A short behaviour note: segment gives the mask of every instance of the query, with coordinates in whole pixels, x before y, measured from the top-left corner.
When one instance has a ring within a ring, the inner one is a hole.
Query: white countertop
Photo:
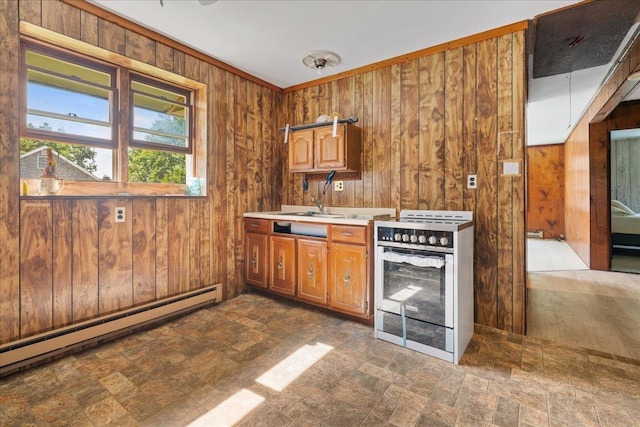
[[[280,211],[262,212],[252,212],[244,213],[244,217],[276,220],[284,222],[303,222],[322,223],[352,225],[367,225],[370,221],[378,219],[395,219],[396,215],[395,209],[389,208],[358,208],[336,207],[325,207],[324,214],[319,212],[317,206],[282,205]],[[311,212],[314,214],[304,215]],[[295,215],[299,213],[303,215]]]

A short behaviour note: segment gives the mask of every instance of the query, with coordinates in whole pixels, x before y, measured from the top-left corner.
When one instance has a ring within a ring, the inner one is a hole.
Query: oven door
[[[453,255],[426,251],[382,246],[377,246],[375,274],[376,304],[377,309],[414,320],[448,328],[453,328],[454,285],[453,268]]]

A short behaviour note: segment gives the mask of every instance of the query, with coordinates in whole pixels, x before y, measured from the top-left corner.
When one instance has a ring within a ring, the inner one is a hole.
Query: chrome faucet
[[[319,210],[320,213],[324,213],[324,206],[320,199],[316,199],[315,196],[313,199],[312,197],[312,202],[314,202],[317,206]]]

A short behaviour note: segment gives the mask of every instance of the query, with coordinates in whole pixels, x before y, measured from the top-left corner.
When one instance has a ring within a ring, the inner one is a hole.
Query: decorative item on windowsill
[[[57,173],[57,164],[59,164],[59,152],[58,154],[57,163],[53,159],[53,154],[51,148],[47,148],[47,166],[42,171],[40,179],[40,194],[55,194],[61,191],[64,184],[63,180],[57,178],[56,171]]]

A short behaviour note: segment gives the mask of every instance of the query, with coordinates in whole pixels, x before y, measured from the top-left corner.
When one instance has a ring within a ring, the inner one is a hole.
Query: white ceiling
[[[88,0],[97,5],[167,36],[281,88],[285,88],[318,79],[318,73],[302,65],[302,57],[311,50],[330,50],[339,54],[343,61],[336,67],[324,71],[323,77],[353,69],[509,24],[533,18],[537,15],[579,2],[574,0],[511,0],[401,1],[377,0],[343,1],[223,0],[204,6],[196,0],[163,0],[164,7],[156,0]],[[529,90],[530,104],[528,108],[528,144],[539,144],[565,142],[569,125],[573,126],[594,94],[609,67],[571,73],[571,100],[569,104],[568,76],[552,76],[531,81]]]

